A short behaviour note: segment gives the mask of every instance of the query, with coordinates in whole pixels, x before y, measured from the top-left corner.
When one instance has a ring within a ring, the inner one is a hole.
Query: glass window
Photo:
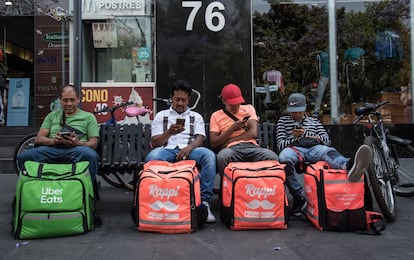
[[[351,123],[355,117],[354,108],[362,103],[369,102],[376,103],[386,100],[390,101],[383,109],[384,120],[389,123],[412,123],[411,77],[410,10],[409,1],[335,1],[334,5],[327,0],[323,1],[269,1],[253,0],[253,61],[255,92],[255,104],[263,120],[275,120],[285,112],[286,100],[290,93],[303,92],[308,99],[308,114],[319,113],[319,118],[323,123],[330,124],[332,113],[331,90],[336,89],[338,93],[337,109],[339,119],[338,123],[345,124]],[[329,16],[335,16],[334,24],[329,24]],[[281,73],[277,78],[274,70]],[[328,41],[336,38],[336,42]],[[335,31],[337,35],[330,35]],[[334,10],[330,12],[332,5]]]
[[[84,81],[89,82],[144,82],[153,81],[153,50],[151,17],[119,17],[111,20],[93,20],[84,22],[86,29],[85,50],[93,50],[91,51],[86,51],[84,55],[86,62]]]

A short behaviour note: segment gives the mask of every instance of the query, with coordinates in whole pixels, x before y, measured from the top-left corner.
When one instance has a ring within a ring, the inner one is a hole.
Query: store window
[[[381,110],[386,123],[413,123],[411,95],[413,91],[412,82],[410,31],[410,1],[335,1],[334,9],[331,13],[332,1],[269,1],[253,0],[253,60],[255,99],[255,104],[263,120],[275,121],[285,110],[287,96],[294,92],[302,92],[308,99],[308,115],[315,114],[325,124],[332,123],[332,113],[336,108],[339,124],[349,124],[355,119],[354,108],[366,102],[376,103],[386,100],[390,102]],[[333,88],[337,92],[338,100],[330,99]],[[329,24],[329,18],[335,16],[334,24]],[[336,38],[336,42],[329,41]],[[318,89],[321,93],[318,98]]]
[[[87,72],[84,76],[84,81],[89,82],[146,82],[153,81],[153,61],[152,57],[153,53],[152,28],[152,22],[151,18],[145,17],[121,17],[109,20],[93,20],[84,22],[86,43],[86,50],[93,50],[85,53],[87,63],[86,68]]]

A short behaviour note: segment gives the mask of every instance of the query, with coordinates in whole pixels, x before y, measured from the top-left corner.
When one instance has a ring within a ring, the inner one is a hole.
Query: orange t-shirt
[[[219,134],[231,127],[234,122],[234,120],[224,113],[222,109],[216,111],[211,115],[210,122],[210,132],[215,132]],[[258,121],[255,109],[252,105],[241,105],[237,114],[234,114],[234,116],[241,120],[246,116],[250,115],[249,121],[251,119]],[[243,142],[249,142],[257,144],[256,139],[251,139],[247,140],[240,140],[229,143],[227,147]],[[241,129],[233,132],[230,137],[238,136],[244,133],[245,129]]]

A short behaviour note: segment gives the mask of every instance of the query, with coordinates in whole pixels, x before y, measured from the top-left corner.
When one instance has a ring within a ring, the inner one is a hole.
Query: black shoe
[[[292,214],[296,216],[300,216],[303,213],[305,213],[305,209],[307,205],[307,202],[305,197],[301,196],[295,196],[293,201],[293,205],[291,209]]]

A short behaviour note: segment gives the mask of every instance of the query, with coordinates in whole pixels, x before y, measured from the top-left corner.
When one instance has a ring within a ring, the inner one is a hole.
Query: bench
[[[151,125],[141,123],[137,125],[118,125],[100,126],[100,137],[97,151],[100,156],[100,165],[98,174],[107,182],[113,186],[122,188],[133,189],[133,184],[136,180],[137,174],[142,168],[146,156],[151,149],[150,145],[151,131]],[[276,145],[274,135],[274,123],[263,122],[258,125],[258,139],[261,147],[269,148],[275,151]],[[208,142],[209,124],[206,124],[206,145]]]

